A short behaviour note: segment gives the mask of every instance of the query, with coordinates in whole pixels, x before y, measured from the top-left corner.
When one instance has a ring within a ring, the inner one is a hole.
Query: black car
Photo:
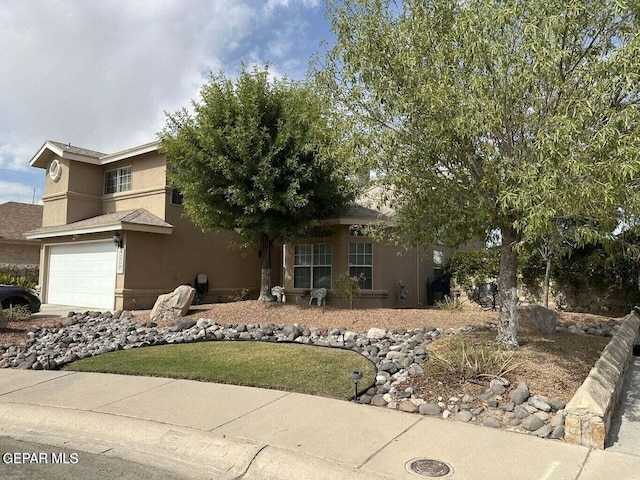
[[[24,306],[30,309],[33,314],[39,311],[41,306],[41,301],[36,291],[32,289],[28,288],[11,285],[0,285],[0,304],[4,310],[5,309],[15,306]]]

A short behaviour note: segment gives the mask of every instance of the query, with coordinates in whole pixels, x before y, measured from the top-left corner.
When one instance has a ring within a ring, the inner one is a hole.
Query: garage
[[[103,309],[114,309],[114,293],[116,281],[116,249],[112,241],[99,241],[58,245],[52,245],[49,249],[49,258],[46,302],[52,304],[89,307]]]

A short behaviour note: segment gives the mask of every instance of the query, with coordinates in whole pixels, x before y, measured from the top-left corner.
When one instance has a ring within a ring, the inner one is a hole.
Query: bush
[[[9,321],[23,321],[29,319],[31,316],[31,312],[29,308],[25,306],[19,305],[21,306],[15,306],[1,310],[8,322]]]
[[[353,307],[353,299],[361,296],[360,282],[363,276],[350,276],[348,272],[340,274],[336,282],[336,289],[340,296],[348,299],[350,308],[351,310]]]
[[[458,310],[462,309],[462,303],[455,298],[452,299],[449,295],[445,295],[443,300],[435,302],[436,307],[442,310]]]
[[[28,281],[24,276],[15,277],[9,274],[0,274],[0,284],[9,285],[13,285],[28,288],[35,289],[37,283]]]
[[[435,376],[452,377],[462,381],[477,380],[484,378],[491,378],[503,376],[523,364],[516,362],[514,354],[499,346],[485,344],[472,337],[467,337],[459,335],[449,341],[439,350],[431,353],[430,360],[433,369],[431,373]]]

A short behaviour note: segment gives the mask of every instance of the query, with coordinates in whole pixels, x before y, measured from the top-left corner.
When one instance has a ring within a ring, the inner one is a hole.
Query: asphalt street
[[[163,470],[113,457],[63,448],[53,447],[36,443],[19,441],[9,437],[0,437],[0,477],[4,480],[70,480],[101,479],[146,480],[185,480],[185,478]]]

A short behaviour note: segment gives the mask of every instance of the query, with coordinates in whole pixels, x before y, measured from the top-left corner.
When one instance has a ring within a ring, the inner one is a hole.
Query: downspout
[[[420,283],[419,262],[419,245],[416,245],[416,282],[417,300],[417,304],[421,306],[420,297],[421,288]]]
[[[282,265],[281,280],[281,284],[283,288],[286,288],[286,244],[282,244]],[[286,295],[284,299],[283,297],[283,303],[286,303]]]

